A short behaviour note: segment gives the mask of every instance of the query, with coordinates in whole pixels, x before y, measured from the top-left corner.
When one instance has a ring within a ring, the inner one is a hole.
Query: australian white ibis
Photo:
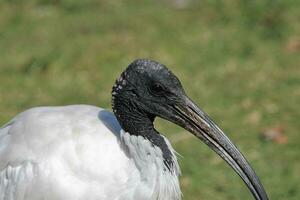
[[[112,91],[112,106],[114,114],[101,108],[87,105],[75,105],[60,107],[39,107],[30,109],[18,115],[0,129],[0,200],[181,200],[181,192],[178,179],[180,171],[175,152],[168,140],[154,128],[153,122],[156,116],[166,119],[184,128],[189,131],[205,143],[225,160],[236,172],[241,177],[257,200],[268,200],[267,195],[257,176],[241,153],[216,124],[197,106],[187,97],[177,77],[163,65],[152,60],[140,59],[130,64],[117,80]]]

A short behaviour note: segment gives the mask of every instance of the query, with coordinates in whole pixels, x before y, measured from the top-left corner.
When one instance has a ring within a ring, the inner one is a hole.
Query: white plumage
[[[134,136],[124,132],[113,114],[100,108],[86,105],[74,105],[62,107],[39,107],[28,110],[18,115],[11,121],[0,129],[0,200],[111,200],[153,200],[180,199],[181,195],[178,181],[179,169],[175,155],[173,155],[175,165],[173,173],[164,169],[161,149],[154,146],[147,140],[140,136]],[[170,149],[174,152],[168,141],[164,138]]]

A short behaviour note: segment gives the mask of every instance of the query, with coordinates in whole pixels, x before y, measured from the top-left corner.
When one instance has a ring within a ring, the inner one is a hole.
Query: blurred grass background
[[[136,58],[152,58],[168,66],[181,80],[187,92],[222,128],[244,153],[259,175],[271,199],[276,200],[284,199],[293,200],[300,200],[300,105],[300,1],[258,0],[230,0],[226,1],[212,0],[146,0],[112,1],[95,0],[1,0],[0,5],[0,123],[3,124],[18,113],[28,108],[43,105],[92,104],[110,109],[110,91],[114,81],[125,67]],[[179,159],[183,174],[181,182],[184,199],[190,200],[207,199],[215,200],[234,199],[252,199],[251,195],[237,175],[209,149],[177,126],[157,120],[158,129],[169,137],[177,151],[184,157]],[[267,141],[262,139],[262,131],[279,127],[286,142]]]

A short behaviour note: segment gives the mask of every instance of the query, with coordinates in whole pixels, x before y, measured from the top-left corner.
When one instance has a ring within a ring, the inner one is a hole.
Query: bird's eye
[[[156,94],[154,95],[159,95],[163,93],[164,91],[163,86],[158,83],[154,83],[151,87],[151,93]]]

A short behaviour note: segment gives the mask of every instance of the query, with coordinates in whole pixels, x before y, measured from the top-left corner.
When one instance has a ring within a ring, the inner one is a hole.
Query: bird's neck
[[[123,130],[133,136],[141,136],[150,142],[154,147],[158,147],[161,150],[165,167],[171,171],[175,164],[174,161],[174,156],[164,137],[157,131],[155,129],[153,123],[155,117],[150,115],[142,110],[137,107],[139,106],[133,105],[132,101],[127,98],[120,98],[120,96],[116,96],[113,100],[113,110]]]
[[[121,141],[127,148],[128,156],[132,159],[139,170],[140,174],[140,180],[145,183],[149,187],[147,191],[153,191],[145,198],[140,199],[156,199],[161,200],[168,199],[172,199],[176,200],[181,199],[181,195],[178,178],[180,171],[175,152],[166,138],[157,131],[155,129],[153,123],[155,117],[149,114],[141,109],[142,105],[138,105],[138,101],[133,101],[132,96],[128,97],[128,93],[122,91],[127,90],[131,90],[130,86],[126,85],[126,81],[123,73],[113,86],[112,97],[112,105],[113,111],[123,130],[121,132]]]
[[[127,147],[127,151],[129,156],[133,161],[139,173],[138,178],[132,177],[128,181],[134,183],[135,190],[132,191],[135,193],[139,193],[139,191],[143,191],[143,194],[134,194],[140,197],[139,199],[149,199],[166,200],[164,199],[181,200],[181,194],[179,182],[178,178],[180,173],[179,166],[173,149],[167,139],[162,136],[160,137],[163,139],[171,153],[172,162],[172,166],[168,168],[168,164],[165,163],[164,155],[160,147],[152,144],[154,143],[144,137],[137,135],[133,135],[121,129],[121,140],[123,144]]]

